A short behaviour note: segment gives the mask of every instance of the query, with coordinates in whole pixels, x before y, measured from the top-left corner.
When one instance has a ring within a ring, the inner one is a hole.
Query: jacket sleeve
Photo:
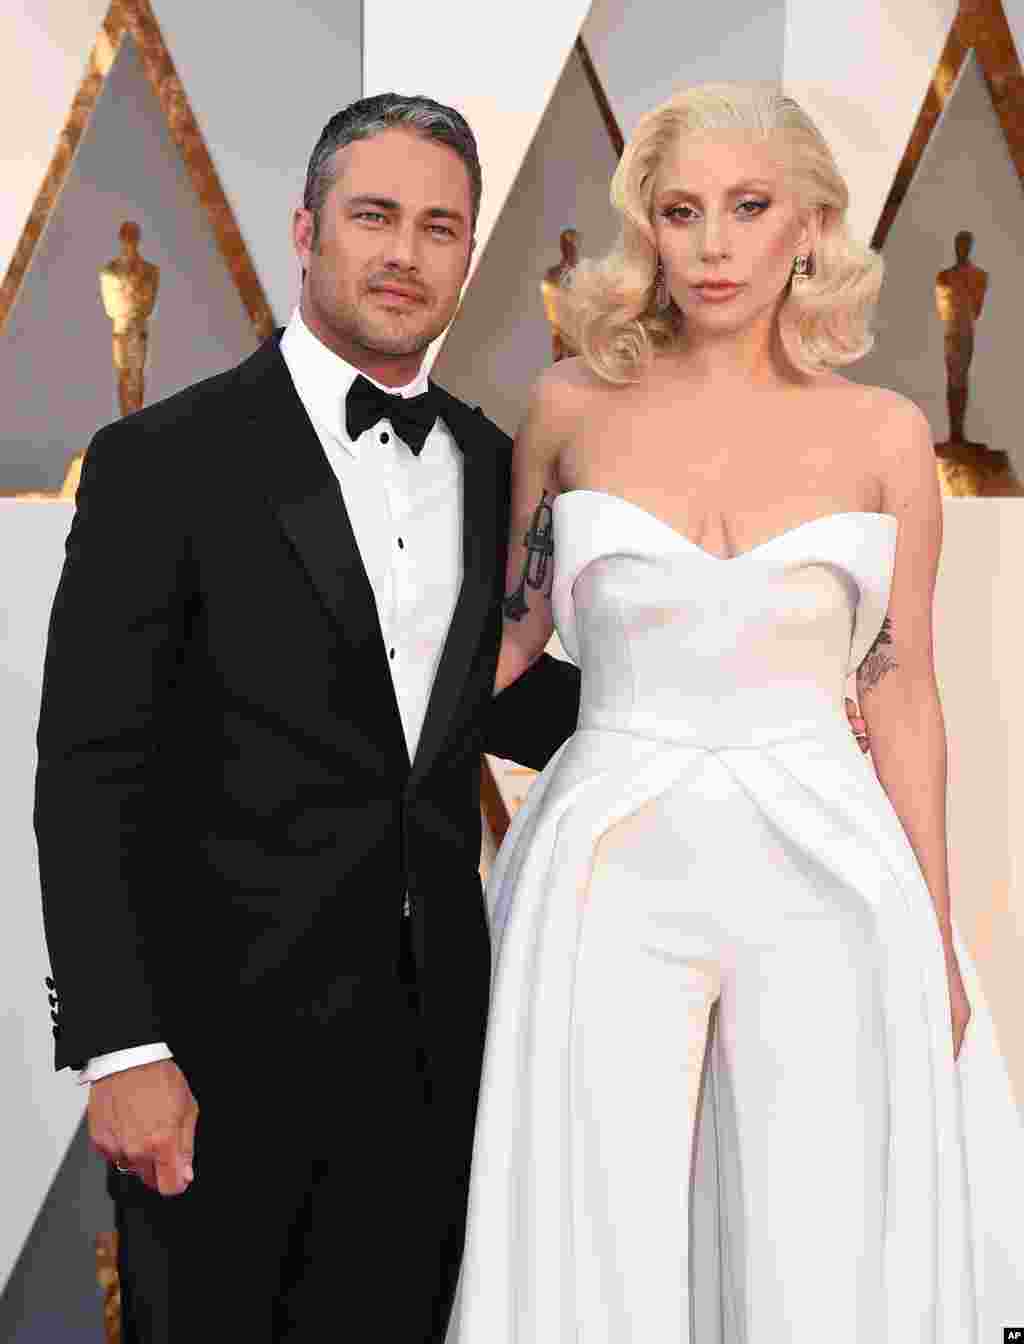
[[[44,923],[52,970],[57,1068],[80,1065],[90,1057],[164,1038],[146,962],[147,873],[159,870],[161,857],[152,843],[153,764],[165,725],[163,714],[186,635],[191,596],[189,547],[181,511],[173,502],[173,469],[161,471],[160,453],[128,419],[98,432],[88,450],[49,627],[39,725],[34,822],[38,847]]]
[[[575,728],[579,712],[580,692],[580,672],[574,665],[545,653],[518,679],[492,700],[485,736],[484,751],[541,770]]]

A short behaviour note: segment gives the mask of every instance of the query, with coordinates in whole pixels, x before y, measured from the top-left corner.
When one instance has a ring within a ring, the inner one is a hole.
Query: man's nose
[[[389,245],[386,256],[386,265],[392,268],[407,271],[419,270],[419,238],[415,226],[396,226],[389,238]]]

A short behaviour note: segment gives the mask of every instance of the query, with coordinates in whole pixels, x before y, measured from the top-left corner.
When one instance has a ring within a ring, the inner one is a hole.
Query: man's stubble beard
[[[423,329],[405,334],[387,332],[382,322],[375,322],[356,304],[346,303],[336,306],[323,302],[324,296],[315,283],[311,286],[311,298],[320,319],[341,342],[377,356],[407,357],[425,352],[431,343],[446,330],[453,317],[458,305],[454,303],[451,313],[437,317]]]
[[[445,330],[447,322],[440,326],[431,323],[428,328],[404,335],[388,333],[366,319],[358,309],[350,309],[343,312],[341,333],[356,346],[376,355],[404,357],[425,352],[433,340]]]

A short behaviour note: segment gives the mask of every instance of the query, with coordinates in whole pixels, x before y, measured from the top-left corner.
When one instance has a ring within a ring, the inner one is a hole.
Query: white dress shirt
[[[376,604],[410,760],[415,756],[433,682],[462,581],[462,455],[447,427],[438,418],[417,458],[384,419],[351,441],[345,428],[345,399],[359,371],[328,349],[308,328],[296,307],[282,338],[281,352],[299,396],[336,475]],[[80,1083],[92,1082],[115,1072],[172,1056],[167,1044],[159,1042],[96,1056],[79,1075]],[[422,372],[410,385],[384,391],[410,398],[427,390],[427,375]]]

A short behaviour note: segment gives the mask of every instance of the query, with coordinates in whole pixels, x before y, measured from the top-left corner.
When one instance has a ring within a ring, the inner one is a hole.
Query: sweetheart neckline
[[[899,526],[899,521],[895,515],[886,512],[862,510],[839,511],[810,518],[768,538],[743,551],[731,556],[720,556],[704,548],[654,513],[624,496],[609,492],[580,487],[564,491],[555,497],[555,502],[572,495],[588,494],[618,501],[649,519],[697,553],[711,561],[721,564],[728,564],[743,560],[785,539],[816,525],[841,518],[862,517],[885,519]]]

